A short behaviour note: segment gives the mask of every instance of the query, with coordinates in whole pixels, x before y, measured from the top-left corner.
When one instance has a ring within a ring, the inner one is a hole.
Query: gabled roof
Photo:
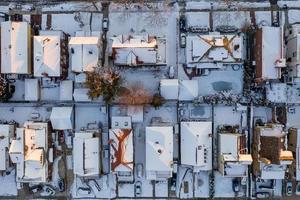
[[[100,54],[99,44],[100,38],[98,37],[71,37],[69,44],[71,63],[71,65],[72,71],[77,72],[88,72],[93,71],[95,67],[97,67],[98,62]]]
[[[1,73],[25,74],[30,73],[30,61],[29,61],[31,49],[29,47],[30,42],[29,41],[30,33],[29,28],[30,28],[27,22],[18,22],[6,21],[1,23]]]
[[[98,137],[94,137],[92,132],[78,132],[80,133],[75,133],[74,142],[73,140],[74,144],[73,152],[74,174],[76,174],[80,176],[94,176],[99,174],[100,172],[100,138]]]
[[[34,36],[34,76],[41,77],[46,75],[50,77],[58,77],[61,75],[60,60],[61,60],[60,55],[61,51],[60,46],[60,37],[58,36]]]
[[[122,171],[133,171],[134,162],[133,153],[133,133],[132,129],[127,128],[129,129],[110,129],[109,132],[109,141],[111,156],[111,171],[115,172]]]
[[[212,136],[211,138],[212,130],[212,121],[190,121],[186,122],[181,122],[181,130],[180,132],[181,138],[180,142],[181,146],[181,164],[189,165],[197,167],[201,167],[202,170],[211,170],[212,168],[211,160],[212,152]]]

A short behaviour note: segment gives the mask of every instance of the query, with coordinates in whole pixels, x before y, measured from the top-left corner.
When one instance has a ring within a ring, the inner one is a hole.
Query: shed
[[[179,83],[179,100],[184,101],[189,101],[193,100],[198,97],[198,81],[196,80],[180,80]]]
[[[72,119],[72,114],[73,108],[71,107],[53,107],[52,110],[50,117],[51,123],[54,130],[66,130],[71,129],[73,128]]]
[[[167,100],[176,100],[178,99],[179,89],[179,83],[178,79],[162,79],[160,82],[160,93],[163,98]]]
[[[63,101],[72,101],[73,97],[73,81],[71,80],[65,80],[60,82],[60,100]]]
[[[25,100],[28,101],[38,101],[40,98],[40,87],[39,80],[37,79],[25,79]]]

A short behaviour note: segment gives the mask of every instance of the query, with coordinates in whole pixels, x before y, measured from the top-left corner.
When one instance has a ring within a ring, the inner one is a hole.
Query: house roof
[[[94,137],[92,132],[78,132],[80,133],[75,133],[74,142],[73,140],[74,146],[77,148],[73,148],[73,152],[74,174],[76,174],[80,176],[91,176],[98,175],[100,172],[100,138],[98,137]]]
[[[282,51],[283,53],[283,35],[282,28],[280,27],[270,27],[264,26],[260,29],[261,33],[261,39],[262,43],[260,45],[261,51],[261,55],[259,55],[259,56],[261,60],[261,77],[257,77],[259,78],[266,79],[276,79],[280,78],[280,74],[279,70],[276,66],[276,64],[282,57],[283,59]]]
[[[133,133],[132,129],[110,129],[109,132],[109,140],[111,159],[111,171],[117,172],[120,171],[133,171],[134,162],[133,153]]]
[[[198,98],[198,81],[196,80],[179,80],[179,100],[184,101],[189,101],[194,100],[197,96]]]
[[[7,148],[9,148],[10,143],[10,139],[13,137],[14,131],[14,125],[2,124],[0,124],[0,171],[6,170],[7,166],[8,155]]]
[[[151,37],[147,34],[143,35],[121,35],[114,37],[112,37],[112,45],[114,62],[115,64],[133,66],[141,64],[155,64],[159,62],[158,59],[158,42],[156,38],[155,37]]]
[[[51,122],[53,129],[58,130],[63,130],[72,129],[72,112],[73,108],[71,107],[53,107],[52,110],[50,117]]]
[[[160,84],[160,93],[163,98],[169,100],[174,100],[178,99],[179,91],[179,83],[178,79],[161,79]]]
[[[74,91],[73,95],[74,101],[83,102],[87,102],[91,101],[91,100],[88,95],[88,93],[89,89],[85,88],[75,88]]]
[[[1,73],[29,74],[30,72],[30,64],[29,60],[30,54],[29,42],[28,42],[30,34],[28,22],[18,22],[6,21],[1,23]]]
[[[189,165],[197,167],[201,167],[202,170],[211,170],[211,166],[212,146],[211,147],[212,141],[212,137],[210,136],[212,133],[212,121],[190,121],[186,122],[181,122],[180,129],[181,127],[180,135],[181,141],[180,139],[181,151],[181,164]],[[204,155],[206,151],[206,156]]]
[[[48,154],[47,156],[48,148],[48,134],[49,132],[47,123],[33,122],[25,122],[24,128],[17,128],[17,139],[13,140],[12,144],[9,151],[12,161],[17,164],[17,182],[46,182],[48,175]]]
[[[45,76],[46,75],[50,77],[59,77],[61,74],[60,59],[61,61],[60,55],[61,51],[60,46],[60,37],[58,36],[53,36],[45,35],[43,36],[34,36],[34,76],[39,77]]]
[[[171,126],[153,126],[149,127],[146,127],[146,170],[149,171],[164,172],[169,171],[173,171],[173,165],[172,167],[173,161],[173,127]]]
[[[186,49],[187,59],[187,65],[195,63],[220,62],[231,63],[242,62],[239,60],[243,59],[243,35],[234,35],[232,34],[222,35],[218,33],[212,33],[208,35],[187,36],[187,45]]]
[[[69,44],[70,53],[71,61],[72,71],[77,72],[89,72],[94,70],[98,63],[100,52],[99,41],[100,41],[99,37],[71,37]]]

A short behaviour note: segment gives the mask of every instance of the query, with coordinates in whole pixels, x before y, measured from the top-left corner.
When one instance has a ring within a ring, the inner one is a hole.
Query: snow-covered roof
[[[34,36],[34,68],[34,76],[39,77],[47,76],[52,77],[59,77],[61,74],[61,70],[60,63],[61,59],[60,55],[61,51],[60,42],[60,36],[42,35],[44,36]]]
[[[194,100],[197,96],[198,98],[198,81],[196,80],[179,80],[179,100],[184,101],[189,101]]]
[[[77,72],[86,72],[93,71],[94,69],[97,65],[99,58],[100,53],[99,44],[100,38],[98,37],[71,37],[69,44],[70,53],[71,61],[72,71]]]
[[[91,100],[88,95],[88,93],[89,89],[85,88],[75,88],[74,91],[73,95],[74,101],[83,102],[87,102],[91,101]]]
[[[30,28],[27,22],[18,22],[6,21],[1,23],[1,73],[25,74],[29,74],[31,71],[31,62],[29,58],[31,54],[30,41]]]
[[[31,182],[33,183],[46,182],[48,177],[48,136],[49,132],[47,123],[33,122],[27,122],[24,124],[24,128],[17,128],[17,137],[13,141],[9,151],[12,161],[17,164],[17,172],[16,176],[17,182]]]
[[[110,129],[109,132],[109,140],[111,160],[111,171],[115,172],[128,171],[133,171],[134,162],[133,153],[133,133],[132,129],[128,128],[130,129]]]
[[[174,100],[178,99],[179,89],[179,83],[178,79],[161,79],[160,84],[160,93],[163,98],[167,100]]]
[[[288,97],[288,85],[285,83],[272,83],[272,85],[266,85],[266,97],[268,101],[276,103],[283,103],[287,102],[288,98],[292,98],[290,97]]]
[[[143,35],[120,35],[116,37],[112,37],[112,56],[116,65],[124,65],[133,66],[140,65],[159,64],[163,64],[160,60],[159,56],[164,57],[164,55],[158,55],[158,49],[163,45],[160,45],[155,37],[151,37],[147,34]]]
[[[11,138],[14,136],[14,125],[4,124],[0,124],[0,171],[4,171],[7,169],[8,165],[8,153],[7,149],[9,148]]]
[[[255,40],[257,41],[256,48],[256,53],[255,57],[257,70],[256,75],[257,78],[265,80],[274,79],[278,79],[281,75],[280,70],[281,69],[276,66],[279,61],[284,58],[283,51],[283,32],[281,27],[270,27],[264,26],[260,29],[259,29],[256,35],[257,39]]]
[[[50,117],[51,123],[54,130],[63,130],[72,129],[72,112],[73,108],[71,107],[53,107],[52,110]]]
[[[71,80],[65,80],[60,82],[60,100],[63,101],[71,101],[73,98],[73,81]]]
[[[100,172],[100,138],[98,137],[94,137],[94,133],[92,132],[78,132],[80,133],[75,133],[75,136],[73,142],[73,146],[77,148],[73,148],[73,152],[74,174],[81,176],[95,176],[99,174]]]
[[[130,116],[133,123],[139,122],[143,122],[144,118],[144,113],[143,106],[128,106],[127,113],[128,116]]]
[[[173,127],[171,126],[152,126],[150,127],[146,127],[146,175],[147,179],[158,179],[163,178],[159,176],[164,176],[164,178],[170,178],[173,170]]]
[[[206,171],[212,169],[212,139],[211,135],[212,133],[212,121],[189,121],[187,122],[181,122],[180,140],[181,150],[181,163],[185,165],[190,165]]]
[[[187,67],[209,68],[208,65],[204,65],[203,63],[242,63],[242,59],[244,58],[244,52],[243,36],[242,34],[236,35],[230,34],[232,35],[222,35],[218,33],[212,33],[207,35],[187,36],[186,49]],[[212,68],[218,68],[218,65],[214,64],[216,65]]]
[[[26,101],[38,101],[40,97],[40,89],[39,80],[37,79],[25,79],[25,97],[24,97]]]
[[[131,117],[127,116],[112,116],[111,121],[111,127],[114,129],[127,129],[132,128],[132,124]]]

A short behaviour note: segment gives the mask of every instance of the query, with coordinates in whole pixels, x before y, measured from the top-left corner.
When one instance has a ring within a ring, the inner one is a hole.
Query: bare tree
[[[150,103],[152,97],[148,91],[147,91],[142,83],[143,82],[138,81],[126,87],[124,87],[122,92],[120,95],[119,102],[123,104],[130,105],[140,105]]]

